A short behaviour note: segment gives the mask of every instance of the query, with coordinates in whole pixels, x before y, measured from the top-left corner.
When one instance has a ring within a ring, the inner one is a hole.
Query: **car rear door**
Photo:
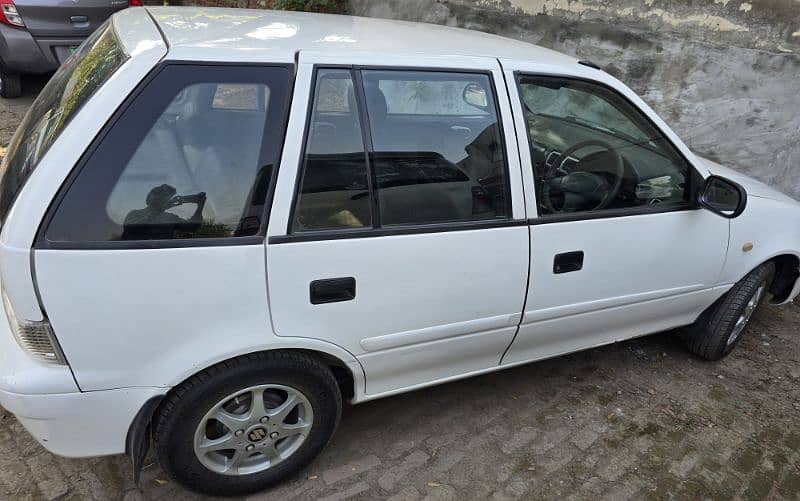
[[[268,231],[267,260],[271,318],[277,335],[323,339],[341,346],[358,357],[366,374],[366,394],[373,396],[495,368],[517,329],[527,282],[529,247],[518,159],[503,80],[497,60],[486,58],[393,58],[393,66],[387,66],[385,55],[349,55],[346,62],[362,66],[341,66],[343,60],[320,54],[301,53],[292,113]],[[485,100],[483,108],[471,107],[462,100],[467,88]],[[311,109],[299,107],[305,101]]]
[[[36,37],[85,37],[94,31],[113,13],[128,6],[128,0],[15,0],[15,4],[29,32]]]

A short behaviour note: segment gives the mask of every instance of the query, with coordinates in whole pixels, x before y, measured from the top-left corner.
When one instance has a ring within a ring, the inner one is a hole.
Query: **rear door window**
[[[67,243],[238,238],[256,235],[264,228],[266,202],[270,192],[284,134],[291,74],[287,67],[254,67],[167,65],[144,89],[93,149],[60,203],[46,231],[48,243]]]
[[[6,156],[0,166],[0,225],[3,222],[17,195],[41,159],[81,107],[111,76],[128,58],[117,38],[111,24],[107,23],[84,42],[80,47],[58,70],[41,92],[24,118],[8,148]]]
[[[419,224],[504,218],[508,216],[507,169],[501,131],[490,78],[487,74],[423,71],[363,71],[365,100],[369,118],[381,225]]]
[[[298,193],[290,231],[364,228],[506,219],[510,217],[510,199],[504,143],[492,83],[488,74],[468,72],[320,69],[317,76]]]
[[[301,182],[293,218],[292,231],[359,228],[372,226],[368,173],[360,120],[355,98],[353,79],[349,70],[324,69],[317,72],[312,110],[304,156]]]

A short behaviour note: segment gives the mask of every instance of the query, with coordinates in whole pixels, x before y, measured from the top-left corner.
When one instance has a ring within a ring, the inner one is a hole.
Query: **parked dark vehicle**
[[[48,73],[56,70],[84,40],[114,12],[132,6],[141,6],[141,0],[0,0],[0,96],[6,98],[16,98],[22,93],[21,75],[31,73]]]

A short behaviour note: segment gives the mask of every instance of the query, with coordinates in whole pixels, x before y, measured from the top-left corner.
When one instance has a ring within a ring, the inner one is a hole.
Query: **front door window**
[[[521,76],[518,81],[530,140],[539,214],[545,215],[594,212],[650,206],[671,207],[685,205],[690,198],[690,167],[668,140],[637,110],[623,97],[603,85],[580,80],[555,77]]]

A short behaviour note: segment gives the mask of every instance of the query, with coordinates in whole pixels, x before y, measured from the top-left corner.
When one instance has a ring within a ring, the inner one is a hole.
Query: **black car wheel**
[[[311,356],[293,352],[267,352],[248,355],[218,364],[197,374],[171,391],[157,411],[154,429],[155,449],[159,462],[168,475],[187,487],[200,493],[225,496],[242,495],[261,490],[295,474],[311,462],[329,441],[340,419],[342,399],[338,385],[329,368]]]
[[[736,284],[708,310],[704,313],[688,333],[687,340],[688,347],[691,352],[707,360],[718,360],[726,356],[737,345],[746,329],[753,314],[766,296],[775,274],[775,264],[769,261],[755,269]]]
[[[0,97],[7,98],[18,98],[22,93],[22,87],[21,76],[18,74],[8,73],[4,70],[0,70]]]

